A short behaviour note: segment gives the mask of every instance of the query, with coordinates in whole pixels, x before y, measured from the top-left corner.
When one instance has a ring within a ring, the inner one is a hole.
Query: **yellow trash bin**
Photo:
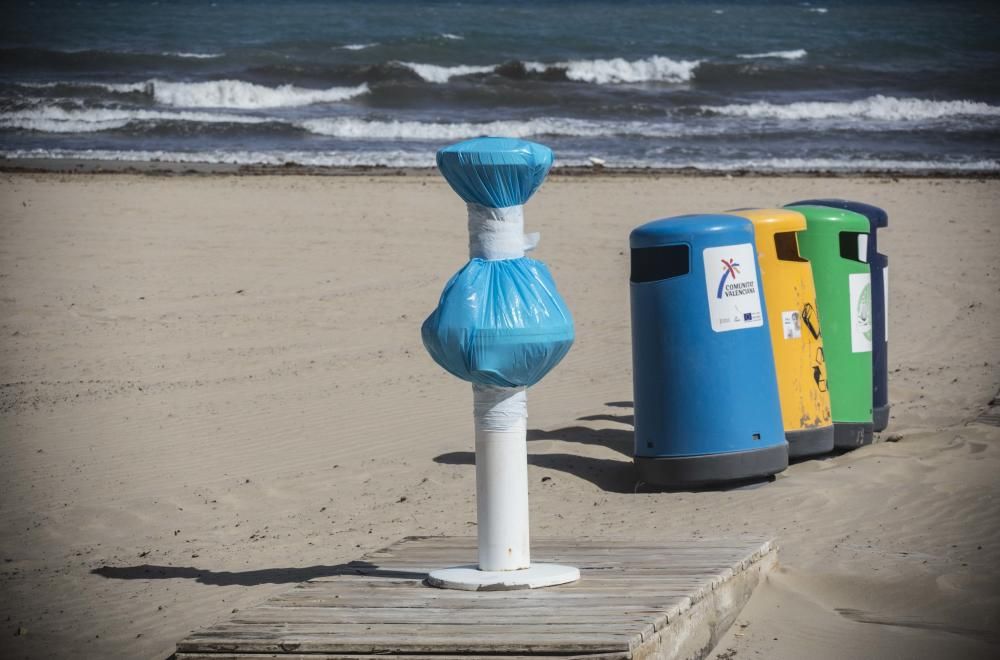
[[[796,232],[806,230],[806,219],[802,214],[784,209],[742,209],[728,213],[745,217],[753,223],[762,279],[762,286],[770,326],[783,422],[790,458],[810,456],[831,452],[834,447],[834,432],[816,300],[816,295],[811,264],[799,254]]]

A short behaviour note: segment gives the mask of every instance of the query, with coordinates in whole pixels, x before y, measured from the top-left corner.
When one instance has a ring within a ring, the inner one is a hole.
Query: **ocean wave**
[[[17,86],[36,89],[51,89],[63,87],[71,87],[87,89],[101,89],[115,93],[133,93],[138,92],[152,94],[151,81],[132,83],[105,83],[82,81],[56,81],[54,82],[15,82]]]
[[[630,61],[623,58],[566,61],[549,63],[536,61],[514,61],[498,65],[439,65],[410,62],[398,62],[408,68],[426,81],[439,84],[449,82],[452,78],[494,72],[506,75],[540,74],[550,76],[557,74],[563,78],[571,81],[601,84],[650,82],[654,81],[679,83],[691,80],[697,67],[701,64],[703,60],[675,60],[661,56],[653,56],[645,59]]]
[[[433,141],[456,140],[486,135],[501,135],[507,137],[523,138],[537,136],[604,137],[613,136],[676,137],[703,133],[701,129],[673,124],[622,121],[616,122],[587,120],[571,118],[535,118],[527,120],[514,120],[477,123],[469,122],[445,123],[406,121],[381,121],[342,117],[306,120],[297,125],[313,134],[347,139]]]
[[[496,65],[475,66],[471,65],[462,65],[448,66],[410,62],[398,62],[403,66],[410,69],[425,81],[439,84],[446,83],[452,78],[474,74],[491,73],[496,69]]]
[[[165,56],[192,59],[214,59],[224,56],[220,53],[208,53],[186,52],[165,52],[160,54]]]
[[[311,89],[284,85],[277,87],[268,87],[238,80],[222,80],[202,82],[170,82],[154,80],[150,82],[153,96],[157,102],[178,107],[251,109],[305,106],[320,103],[330,103],[348,100],[370,91],[366,83],[354,87],[335,87],[327,89]]]
[[[810,8],[806,10],[809,12],[823,14],[828,13],[828,9],[826,8],[818,7],[820,8]]]
[[[141,93],[152,97],[160,103],[177,107],[200,108],[224,108],[248,110],[266,108],[296,107],[321,103],[331,103],[347,100],[369,92],[366,82],[354,87],[335,87],[327,89],[313,89],[284,85],[272,87],[232,79],[200,82],[174,82],[154,79],[135,83],[110,83],[79,81],[66,81],[39,83],[21,82],[15,84],[29,88],[46,88],[73,87],[87,89],[100,89],[114,93]]]
[[[349,44],[337,47],[345,50],[356,51],[363,50],[380,45],[376,42],[370,42],[372,43]]]
[[[464,40],[465,38],[463,36],[451,33],[441,33],[440,36],[445,39],[452,40]]]
[[[794,49],[796,50],[772,51],[762,53],[746,54],[740,54],[736,57],[743,59],[755,59],[774,58],[792,60],[801,59],[807,55],[807,51],[803,49]]]
[[[746,104],[734,104],[722,106],[701,106],[701,110],[710,114],[761,119],[800,120],[814,120],[854,118],[887,121],[914,121],[944,119],[963,116],[1000,116],[1000,107],[980,102],[964,100],[954,101],[944,101],[890,97],[878,95],[864,99],[848,102],[797,102],[786,104],[774,104],[764,101]]]
[[[689,162],[650,160],[635,164],[629,160],[619,163],[609,159],[607,165],[615,167],[649,167],[655,169],[692,169],[708,172],[729,172],[738,171],[782,173],[789,172],[823,173],[828,172],[847,173],[856,172],[861,173],[870,172],[883,173],[906,172],[916,173],[931,172],[1000,172],[1000,161],[986,160],[953,161],[945,160],[909,160],[866,158],[751,158],[749,159],[694,161]]]
[[[37,159],[73,159],[106,161],[191,163],[276,166],[290,164],[324,167],[342,167],[373,166],[430,168],[434,166],[433,153],[422,151],[388,150],[351,151],[225,151],[221,150],[196,152],[145,150],[121,150],[22,149],[18,150],[0,150],[0,157],[10,160]],[[607,165],[612,167],[717,172],[745,171],[758,172],[840,172],[879,172],[883,173],[904,172],[920,173],[925,172],[1000,172],[1000,161],[992,160],[908,160],[865,158],[775,158],[677,161],[673,160],[606,158]],[[555,167],[586,166],[590,160],[582,155],[559,159]]]
[[[22,149],[18,150],[0,150],[0,157],[11,160],[34,159],[73,159],[107,161],[189,163],[247,165],[281,165],[294,164],[323,167],[349,167],[370,166],[431,168],[435,166],[434,155],[429,152],[411,152],[399,150],[375,151],[255,151],[245,150],[227,151],[221,150],[192,152],[160,150],[118,150],[96,149],[79,150],[61,149]]]
[[[691,80],[697,67],[701,64],[702,60],[676,60],[661,56],[654,56],[644,59],[630,61],[623,58],[584,60],[575,60],[553,65],[559,68],[565,68],[567,78],[574,81],[602,84],[647,82],[654,81],[679,83]],[[540,63],[525,63],[528,70],[536,70]]]
[[[135,122],[170,121],[213,123],[256,124],[266,123],[273,120],[267,118],[239,115],[198,112],[169,112],[135,109],[128,110],[123,109],[98,108],[75,110],[69,110],[55,106],[44,107],[0,114],[0,128],[16,129],[50,133],[88,133],[120,129]]]

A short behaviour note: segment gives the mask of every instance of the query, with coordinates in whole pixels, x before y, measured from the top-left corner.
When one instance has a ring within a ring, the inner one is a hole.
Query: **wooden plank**
[[[327,654],[271,653],[237,653],[221,652],[217,653],[185,652],[174,653],[173,660],[321,660],[337,658],[335,660],[372,660],[372,654],[338,653],[334,655]],[[632,654],[624,652],[600,653],[581,655],[571,655],[553,654],[546,657],[562,660],[630,660]],[[470,660],[468,655],[435,654],[431,655],[392,654],[393,660]],[[509,660],[537,660],[538,655],[480,654],[476,657]]]
[[[370,631],[358,634],[332,635],[328,632],[287,634],[262,631],[248,631],[244,634],[193,635],[177,645],[178,652],[217,652],[272,653],[292,652],[305,653],[353,653],[384,654],[397,652],[416,653],[488,653],[492,654],[583,653],[626,652],[632,648],[629,637],[572,633],[566,634],[523,634],[515,638],[506,633],[468,635],[451,633],[438,635],[420,628],[412,628],[407,635],[381,637],[374,639]]]
[[[408,539],[338,569],[336,574],[303,583],[257,607],[236,613],[230,620],[189,636],[178,645],[178,660],[213,659],[350,657],[370,659],[372,655],[418,656],[423,660],[493,656],[507,660],[538,654],[624,660],[634,650],[669,632],[671,621],[682,619],[696,603],[706,602],[712,592],[774,550],[769,542],[758,540],[676,542],[667,546],[573,539],[555,540],[535,539],[533,560],[570,563],[581,568],[582,579],[576,583],[537,591],[469,592],[436,589],[425,586],[422,579],[426,571],[475,559],[475,538],[421,538]]]
[[[491,625],[539,625],[618,622],[627,623],[647,621],[660,611],[654,608],[627,610],[623,608],[605,608],[599,609],[576,608],[570,611],[560,608],[556,613],[550,608],[505,609],[493,608],[375,608],[259,607],[234,615],[231,621],[237,623],[279,623],[363,623],[394,624],[424,621],[433,624],[443,623],[476,625],[480,622]]]

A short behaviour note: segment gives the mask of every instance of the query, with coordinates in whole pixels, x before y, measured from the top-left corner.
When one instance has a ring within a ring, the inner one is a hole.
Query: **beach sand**
[[[419,326],[467,254],[464,205],[437,174],[391,177],[0,174],[0,489],[0,653],[3,657],[166,658],[182,636],[407,535],[476,534],[470,387],[437,368],[421,346]],[[577,322],[577,342],[564,362],[528,395],[532,533],[649,541],[754,534],[778,538],[780,567],[757,592],[711,657],[792,659],[996,657],[1000,641],[1000,427],[974,422],[1000,388],[999,180],[784,177],[555,177],[527,205],[527,231],[542,231],[537,257],[548,262]],[[633,492],[627,236],[632,227],[657,217],[746,206],[770,206],[816,195],[860,199],[888,209],[891,225],[879,240],[891,260],[890,359],[891,424],[878,443],[841,456],[795,463],[772,483],[750,488],[692,493]]]

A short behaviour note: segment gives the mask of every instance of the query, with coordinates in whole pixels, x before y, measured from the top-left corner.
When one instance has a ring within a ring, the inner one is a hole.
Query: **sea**
[[[707,1],[411,0],[24,0],[0,4],[0,158],[276,165],[426,167],[441,146],[480,135],[514,136],[541,142],[555,150],[557,166],[780,172],[1000,172],[1000,3],[855,0],[711,2]]]

